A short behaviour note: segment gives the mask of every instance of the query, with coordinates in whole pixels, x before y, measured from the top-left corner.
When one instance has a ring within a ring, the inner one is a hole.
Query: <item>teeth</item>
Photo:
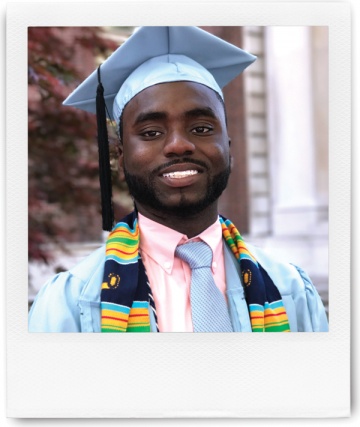
[[[193,175],[197,174],[199,172],[195,170],[187,170],[185,171],[179,171],[168,173],[163,174],[163,176],[169,178],[173,178],[178,179]]]

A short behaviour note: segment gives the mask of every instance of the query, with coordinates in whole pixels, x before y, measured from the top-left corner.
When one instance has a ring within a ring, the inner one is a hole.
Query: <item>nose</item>
[[[164,153],[166,157],[179,156],[189,155],[194,153],[195,149],[195,145],[187,138],[187,136],[182,133],[175,131],[168,135],[164,148]]]

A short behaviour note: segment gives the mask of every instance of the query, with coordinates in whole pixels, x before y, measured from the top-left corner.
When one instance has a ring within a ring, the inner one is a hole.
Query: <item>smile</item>
[[[166,178],[179,179],[185,178],[187,177],[198,174],[198,171],[196,170],[187,170],[183,171],[176,171],[162,174],[164,175],[162,176]]]

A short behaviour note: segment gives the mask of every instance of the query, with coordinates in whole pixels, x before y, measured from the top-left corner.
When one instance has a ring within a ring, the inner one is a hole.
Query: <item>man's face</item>
[[[215,92],[203,85],[191,82],[175,82],[155,85],[136,95],[126,106],[123,113],[123,151],[120,157],[120,165],[124,171],[129,190],[134,198],[139,211],[143,213],[150,212],[161,215],[168,214],[179,216],[193,215],[217,204],[217,200],[226,186],[230,171],[229,140],[226,127],[224,108]]]

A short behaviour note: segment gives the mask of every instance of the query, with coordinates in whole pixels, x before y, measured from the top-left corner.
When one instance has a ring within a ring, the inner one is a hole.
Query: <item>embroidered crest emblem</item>
[[[120,280],[120,276],[116,274],[112,273],[111,272],[108,276],[108,281],[102,283],[102,289],[115,289],[119,286]]]
[[[113,289],[117,288],[120,282],[120,276],[116,274],[112,273],[110,273],[108,277],[108,285],[110,289]]]
[[[242,275],[243,277],[243,282],[245,286],[250,286],[251,284],[252,276],[252,272],[248,269],[246,270],[244,270]]]

